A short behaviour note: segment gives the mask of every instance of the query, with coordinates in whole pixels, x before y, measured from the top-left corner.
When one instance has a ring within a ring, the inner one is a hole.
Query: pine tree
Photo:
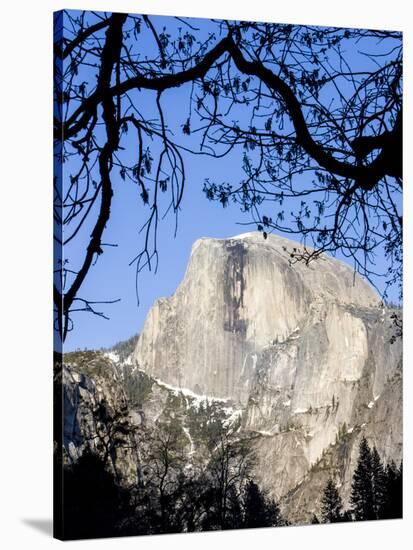
[[[387,465],[385,469],[385,481],[386,485],[385,502],[383,509],[383,513],[382,517],[385,519],[394,519],[403,517],[403,467],[402,462],[398,470],[393,461]]]
[[[372,457],[370,448],[365,437],[363,437],[360,443],[359,450],[359,457],[357,466],[353,476],[352,489],[350,500],[352,505],[352,510],[356,520],[371,520],[375,518],[373,491]]]
[[[387,491],[386,476],[379,454],[375,446],[371,454],[372,470],[373,498],[373,502],[374,514],[376,519],[382,519],[383,517]]]
[[[394,512],[395,518],[403,518],[403,462],[401,462],[400,466],[397,472],[396,481],[393,494],[394,500]]]
[[[247,484],[244,490],[243,507],[244,505],[244,525],[246,528],[261,527],[265,526],[266,522],[265,513],[265,502],[264,497],[258,487],[251,479]]]
[[[322,500],[322,519],[324,523],[333,523],[341,521],[343,504],[341,498],[339,494],[336,486],[331,478],[327,482],[324,492]]]
[[[276,526],[282,524],[282,520],[278,505],[272,500],[267,498],[266,495],[253,480],[249,480],[246,485],[244,491],[243,502],[244,518],[243,525],[245,528],[264,527]]]

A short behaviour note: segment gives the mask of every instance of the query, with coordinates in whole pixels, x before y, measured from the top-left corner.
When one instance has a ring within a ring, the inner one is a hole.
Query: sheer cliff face
[[[149,429],[172,420],[180,425],[189,460],[205,460],[205,448],[218,425],[231,436],[249,440],[254,448],[257,460],[254,477],[280,504],[284,514],[292,523],[309,522],[314,514],[319,515],[323,490],[330,476],[335,480],[346,507],[349,502],[352,476],[357,463],[359,439],[364,435],[386,461],[402,459],[402,344],[399,337],[392,345],[392,311],[382,307],[376,293],[346,265],[326,256],[307,266],[303,263],[290,264],[290,253],[298,244],[281,238],[251,233],[227,240],[203,239],[194,244],[186,275],[173,297],[158,300],[150,311],[132,357],[125,362],[113,352],[76,352],[68,355],[61,371],[65,404],[64,433],[65,461],[75,461],[81,454],[87,441],[96,441],[94,412],[104,408],[111,418],[120,411],[136,429]],[[139,448],[128,444],[110,455],[114,471],[133,484],[140,467]],[[104,437],[111,429],[109,425],[102,428]],[[146,445],[144,437],[139,444]]]
[[[302,407],[315,396],[302,386],[308,383],[296,369],[297,365],[307,361],[311,362],[312,375],[333,386],[335,382],[331,375],[331,362],[340,363],[341,378],[350,380],[358,378],[367,356],[367,334],[363,321],[342,306],[350,305],[368,307],[378,304],[378,298],[369,286],[358,277],[354,277],[350,267],[326,257],[309,266],[299,263],[291,267],[289,253],[298,244],[271,235],[265,241],[261,234],[251,233],[236,238],[223,240],[201,239],[194,244],[185,278],[173,297],[158,300],[149,313],[137,347],[135,356],[140,368],[170,384],[185,387],[202,394],[230,398],[245,404],[255,381],[255,373],[261,352],[276,342],[284,342],[298,337],[301,331],[306,333],[306,344],[298,350],[292,345],[273,374],[283,385],[296,385],[301,394],[305,393],[295,405]],[[323,400],[321,393],[311,405],[318,406]],[[322,345],[322,349],[315,359],[314,348]],[[300,355],[293,359],[294,352]]]
[[[261,234],[251,233],[230,239],[203,239],[195,243],[184,280],[172,297],[158,300],[148,315],[135,352],[138,367],[152,376],[172,385],[213,397],[230,399],[242,409],[242,430],[253,435],[259,460],[256,475],[275,498],[285,497],[285,508],[291,517],[302,510],[317,511],[320,488],[327,475],[336,476],[345,499],[349,494],[351,477],[356,463],[358,440],[364,434],[386,460],[400,460],[402,448],[401,379],[401,341],[389,344],[392,323],[389,312],[381,308],[378,294],[346,265],[329,257],[323,257],[307,266],[302,261],[290,266],[290,255],[297,243],[271,235],[265,241]],[[327,473],[315,477],[314,471]]]

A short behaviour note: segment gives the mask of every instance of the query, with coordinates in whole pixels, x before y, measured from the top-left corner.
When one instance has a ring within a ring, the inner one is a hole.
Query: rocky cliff
[[[171,384],[218,397],[231,397],[245,404],[254,383],[258,354],[276,342],[284,342],[298,338],[300,331],[307,334],[306,340],[311,348],[323,337],[329,342],[314,375],[323,375],[323,369],[331,369],[331,360],[341,364],[341,378],[357,378],[366,357],[366,330],[361,319],[341,306],[350,306],[362,308],[377,307],[379,300],[371,288],[346,265],[326,256],[307,266],[303,263],[290,264],[290,252],[297,243],[271,235],[265,241],[260,233],[249,233],[233,239],[201,239],[194,244],[185,278],[172,298],[160,298],[149,312],[134,355],[141,369]],[[295,406],[302,407],[306,400],[303,395]],[[319,325],[325,327],[324,334],[319,334]],[[328,384],[333,383],[332,377],[328,375]],[[303,355],[298,361],[307,361]],[[306,382],[300,378],[298,385]]]
[[[260,233],[248,233],[231,239],[201,239],[194,244],[184,279],[172,297],[158,300],[149,313],[135,351],[137,366],[148,374],[176,387],[219,398],[232,399],[243,412],[242,429],[254,435],[259,461],[257,476],[276,498],[288,496],[289,513],[294,514],[294,498],[290,492],[307,481],[310,470],[319,468],[324,454],[338,452],[340,440],[346,440],[346,469],[336,467],[337,481],[341,486],[344,498],[348,497],[351,477],[357,457],[357,445],[362,432],[386,459],[400,460],[402,449],[401,380],[401,341],[390,345],[391,325],[390,312],[380,305],[380,298],[372,288],[346,264],[325,255],[307,266],[304,262],[291,263],[291,254],[299,244],[270,234],[265,241]]]
[[[81,452],[83,435],[93,432],[85,403],[93,403],[95,410],[102,401],[114,412],[127,407],[129,419],[136,425],[153,425],[171,420],[180,427],[188,459],[202,458],[210,432],[219,427],[250,439],[257,455],[256,478],[281,504],[284,514],[294,523],[309,521],[314,513],[319,513],[321,492],[329,476],[334,478],[347,505],[360,437],[365,435],[385,461],[402,459],[402,390],[401,341],[390,344],[392,333],[391,311],[383,307],[376,292],[347,265],[325,255],[309,265],[299,262],[292,265],[290,255],[299,244],[271,235],[265,240],[259,233],[250,233],[230,239],[201,239],[194,244],[185,277],[172,297],[159,299],[149,313],[133,354],[125,363],[113,354],[103,353],[81,360],[68,358],[63,374],[66,401],[65,448],[72,461]],[[139,456],[126,456],[113,458],[114,468],[131,477],[139,468]]]

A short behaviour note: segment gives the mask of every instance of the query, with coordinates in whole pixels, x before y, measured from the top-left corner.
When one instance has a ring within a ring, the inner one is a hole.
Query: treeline
[[[137,482],[126,488],[120,481],[120,477],[110,453],[105,455],[95,452],[90,446],[75,463],[64,468],[64,538],[69,539],[131,535],[140,535],[277,526],[286,524],[282,517],[277,503],[264,492],[252,477],[254,457],[248,441],[234,440],[223,432],[205,447],[205,457],[203,461],[188,456],[188,447],[184,445],[182,428],[170,426],[158,426],[146,434],[139,447],[139,462],[136,474]]]
[[[384,465],[376,448],[370,449],[367,440],[363,437],[360,442],[358,463],[353,475],[349,509],[345,510],[338,490],[333,480],[329,479],[325,487],[322,499],[321,522],[315,515],[312,523],[331,523],[347,521],[363,521],[383,519],[392,519],[401,518],[403,514],[402,504],[403,470],[402,462],[398,468],[394,462]]]
[[[79,459],[63,468],[63,538],[70,539],[234,529],[279,526],[289,524],[281,515],[279,506],[259,485],[253,476],[256,460],[249,440],[232,436],[217,425],[194,442],[188,428],[175,416],[159,421],[153,426],[131,424],[127,406],[114,413],[103,400],[85,412],[84,424],[85,448]],[[364,437],[360,442],[358,463],[353,475],[350,504],[345,510],[337,487],[331,478],[324,489],[320,519],[314,516],[313,523],[329,523],[402,517],[402,464],[398,468],[393,462],[384,466],[376,448],[371,449]]]

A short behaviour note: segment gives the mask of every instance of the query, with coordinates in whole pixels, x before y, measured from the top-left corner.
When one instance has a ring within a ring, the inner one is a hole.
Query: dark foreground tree
[[[189,484],[185,485],[185,477],[184,470],[187,458],[185,454],[182,430],[179,425],[169,422],[155,427],[147,434],[145,445],[146,449],[143,455],[143,482],[145,489],[144,494],[147,504],[145,510],[152,533],[170,533],[182,531],[184,526],[181,515],[181,509],[182,493],[189,488]]]
[[[243,508],[243,528],[269,527],[283,524],[279,508],[275,501],[269,498],[268,497],[253,480],[249,480],[244,489],[242,502]]]
[[[128,493],[118,485],[113,475],[108,471],[100,457],[90,451],[86,451],[74,465],[64,467],[63,482],[63,538],[68,539],[78,539],[116,536],[122,533],[122,521],[131,512]]]
[[[285,525],[278,506],[258,485],[247,476],[251,473],[252,450],[246,441],[239,442],[223,435],[214,447],[210,447],[210,460],[190,460],[182,454],[184,446],[180,435],[182,431],[168,424],[144,430],[137,441],[140,471],[135,482],[115,474],[111,462],[102,460],[103,451],[87,449],[75,464],[65,466],[63,484],[63,531],[60,535],[66,539],[171,533]]]
[[[401,463],[399,468],[397,468],[394,462],[392,462],[385,467],[385,484],[386,488],[385,497],[385,501],[382,510],[382,515],[383,519],[395,519],[403,517],[403,463]]]
[[[105,242],[105,229],[111,219],[112,197],[124,180],[133,184],[143,206],[136,211],[145,235],[143,247],[132,261],[138,272],[157,263],[157,227],[165,210],[178,214],[186,182],[185,159],[190,153],[218,159],[226,155],[243,171],[240,179],[228,173],[221,182],[205,177],[204,188],[207,198],[223,203],[236,202],[265,237],[273,229],[294,235],[317,249],[290,250],[292,261],[315,259],[321,251],[340,252],[352,259],[356,269],[372,280],[383,274],[389,286],[401,283],[402,239],[401,189],[402,185],[402,45],[400,32],[329,28],[268,23],[172,19],[167,20],[133,15],[67,11],[56,14],[54,54],[55,58],[55,287],[56,327],[63,341],[72,327],[72,315],[81,310],[105,316],[97,302],[84,295],[84,282],[96,261],[113,243]],[[187,105],[185,112],[164,111],[168,90],[179,87]],[[86,243],[82,259],[71,263],[70,248],[75,242]],[[375,254],[385,254],[388,264],[383,273],[376,273]]]
[[[202,496],[202,505],[205,511],[202,521],[202,530],[209,530],[232,529],[242,527],[241,493],[243,485],[247,482],[251,474],[254,461],[254,456],[248,441],[244,440],[239,441],[222,431],[214,438],[213,443],[210,447],[210,458],[207,466],[206,479],[206,490]]]
[[[374,500],[374,492],[372,474],[372,460],[371,451],[365,436],[360,440],[358,464],[353,475],[351,498],[352,511],[356,520],[370,520],[375,519]]]
[[[322,519],[324,523],[334,523],[342,521],[342,516],[343,504],[337,488],[335,484],[331,478],[330,478],[327,483],[323,493],[322,502]]]
[[[398,469],[393,461],[384,468],[379,453],[375,447],[371,450],[365,438],[360,441],[358,463],[353,476],[351,499],[351,510],[355,520],[362,520],[401,518],[403,514],[402,502],[403,478],[403,470],[402,463]]]
[[[384,509],[387,497],[387,492],[385,471],[376,447],[373,447],[371,454],[372,475],[373,497],[373,506],[375,518],[380,519],[384,517]]]

